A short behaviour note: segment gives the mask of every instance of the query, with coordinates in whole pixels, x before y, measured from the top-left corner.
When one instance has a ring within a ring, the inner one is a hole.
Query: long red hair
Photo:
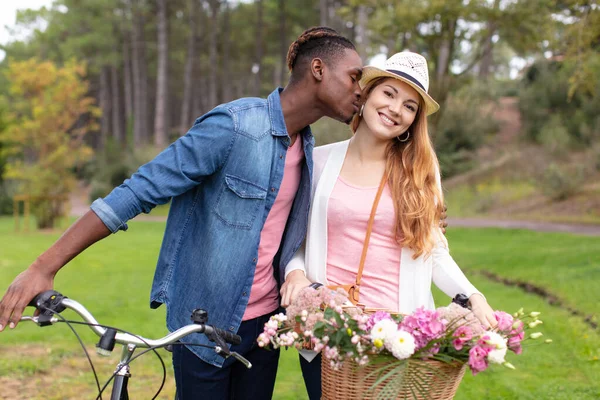
[[[413,250],[415,259],[422,255],[430,255],[438,236],[438,228],[444,201],[438,179],[439,173],[439,164],[428,131],[426,115],[421,101],[414,121],[409,128],[410,136],[406,143],[396,139],[389,140],[386,155],[386,170],[395,210],[394,236],[398,244]],[[366,101],[373,89],[385,81],[392,78],[381,77],[373,80],[364,87],[362,98]],[[351,123],[351,128],[354,133],[362,121],[362,116],[356,114]],[[399,136],[403,140],[406,136],[406,132]]]

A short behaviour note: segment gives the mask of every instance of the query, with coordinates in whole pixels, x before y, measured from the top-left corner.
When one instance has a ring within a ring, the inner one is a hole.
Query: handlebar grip
[[[65,308],[62,304],[62,299],[67,298],[60,293],[54,290],[49,290],[38,294],[32,299],[28,305],[36,308],[43,314],[49,313],[47,309],[49,309],[57,313],[62,312]]]
[[[224,340],[228,343],[232,344],[237,345],[241,344],[242,338],[238,335],[219,328],[213,327],[213,329],[217,335],[218,334]]]

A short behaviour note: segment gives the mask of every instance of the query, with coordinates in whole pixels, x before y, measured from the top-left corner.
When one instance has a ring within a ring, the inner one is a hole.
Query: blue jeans
[[[256,340],[259,334],[263,332],[264,325],[273,313],[271,313],[241,323],[238,333],[242,338],[242,344],[232,346],[231,350],[239,353],[252,363],[252,368],[248,369],[241,363],[230,357],[224,364],[223,368],[216,367],[201,360],[185,346],[179,345],[173,347],[173,365],[177,389],[176,400],[190,400],[206,398],[213,400],[268,400],[272,398],[277,371],[279,356],[279,350],[268,350],[258,347]]]
[[[310,400],[321,400],[321,358],[322,356],[320,352],[310,363],[299,354],[301,368],[304,380],[308,395]]]

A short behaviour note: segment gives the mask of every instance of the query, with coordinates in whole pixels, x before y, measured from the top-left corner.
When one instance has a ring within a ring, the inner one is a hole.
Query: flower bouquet
[[[533,328],[543,323],[535,312],[525,314],[522,309],[512,315],[499,311],[494,312],[498,323],[494,329],[484,330],[472,312],[455,303],[432,310],[418,309],[410,315],[396,315],[383,311],[372,312],[348,303],[347,295],[341,288],[336,291],[322,287],[304,289],[285,314],[274,315],[265,325],[263,333],[258,336],[258,346],[276,348],[282,346],[306,349],[308,344],[314,351],[322,353],[322,383],[323,399],[373,398],[384,399],[406,398],[423,399],[452,399],[467,367],[476,375],[493,363],[515,369],[505,358],[508,350],[520,355],[527,328]],[[542,334],[538,332],[529,335],[527,339],[538,339]]]

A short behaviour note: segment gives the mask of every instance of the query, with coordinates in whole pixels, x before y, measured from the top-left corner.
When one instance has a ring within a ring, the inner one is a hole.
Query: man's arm
[[[7,325],[13,328],[18,324],[24,309],[34,296],[43,291],[52,289],[54,277],[59,270],[71,260],[92,244],[108,236],[110,232],[99,217],[93,211],[89,211],[79,219],[46,251],[33,262],[30,267],[17,276],[0,302],[0,333]]]
[[[97,200],[91,205],[92,209],[76,222],[45,252],[27,269],[17,276],[0,302],[0,332],[8,325],[12,327],[16,326],[25,307],[34,296],[43,291],[52,289],[54,277],[61,268],[89,246],[110,234],[127,228],[126,222],[142,212],[149,212],[155,205],[166,203],[169,199],[187,191],[221,168],[227,159],[235,137],[233,119],[228,110],[223,107],[218,107],[197,120],[187,134],[176,141],[150,162],[142,166],[133,176],[111,192],[106,198]]]

